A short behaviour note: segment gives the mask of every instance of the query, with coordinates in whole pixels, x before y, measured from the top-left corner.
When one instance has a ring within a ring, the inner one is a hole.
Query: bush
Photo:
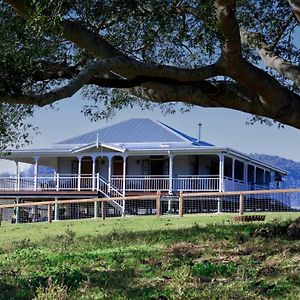
[[[68,298],[68,292],[66,287],[61,285],[54,284],[51,279],[49,279],[48,284],[49,285],[45,288],[40,287],[40,288],[37,289],[36,298],[35,296],[34,300],[67,300]]]

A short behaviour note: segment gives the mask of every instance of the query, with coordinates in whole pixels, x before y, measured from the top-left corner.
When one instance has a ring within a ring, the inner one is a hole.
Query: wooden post
[[[244,214],[244,199],[243,194],[240,194],[239,201],[239,214],[242,215]]]
[[[55,197],[54,212],[54,220],[57,221],[58,221],[59,217],[58,210],[58,204],[57,203],[58,199],[56,198]]]
[[[50,204],[48,204],[48,223],[52,223],[52,205]]]
[[[98,213],[99,205],[98,207],[99,203],[96,199],[94,202],[94,217],[95,219],[98,218]]]
[[[179,217],[183,217],[183,193],[184,192],[180,191],[179,202]]]
[[[156,216],[159,217],[160,217],[161,213],[161,200],[160,202],[161,196],[161,191],[159,191],[161,190],[157,191],[156,204]]]
[[[20,208],[18,205],[17,207],[15,207],[16,214],[15,215],[16,219],[16,223],[17,225],[20,221]],[[16,198],[16,204],[19,204],[20,199],[18,198]]]
[[[105,220],[105,201],[102,201],[101,204],[101,214],[102,220]]]
[[[3,208],[1,208],[0,211],[0,227],[2,225],[3,215]]]

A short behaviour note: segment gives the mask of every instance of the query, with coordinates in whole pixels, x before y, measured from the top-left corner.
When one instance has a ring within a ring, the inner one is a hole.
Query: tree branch
[[[227,65],[234,61],[241,59],[241,43],[239,31],[239,26],[237,21],[235,17],[236,5],[236,0],[216,0],[215,3],[217,19],[218,19],[219,26],[224,38],[224,43],[222,49],[222,61]]]
[[[288,0],[289,3],[298,21],[300,22],[300,0]]]
[[[9,95],[3,98],[2,102],[11,103],[29,104],[34,105],[43,106],[51,104],[59,100],[72,96],[91,80],[92,77],[100,71],[98,70],[109,72],[111,68],[124,64],[123,59],[118,57],[107,60],[99,61],[95,61],[88,63],[86,67],[79,72],[75,78],[71,80],[68,84],[62,87],[53,90],[47,93],[40,95],[29,95],[31,94],[23,95]]]
[[[259,97],[251,93],[235,82],[221,82],[213,82],[218,91],[219,92],[211,95],[205,93],[199,88],[195,86],[187,86],[168,85],[152,82],[147,84],[147,88],[143,87],[136,87],[124,91],[149,101],[153,101],[159,103],[178,102],[182,102],[203,107],[224,107],[243,111],[248,113],[257,114],[267,114],[260,102]]]
[[[252,47],[256,48],[258,53],[265,63],[266,65],[275,70],[281,75],[293,81],[300,90],[300,67],[292,64],[286,60],[277,55],[274,51],[270,50],[270,47],[266,43],[262,35],[257,33],[247,32],[245,30],[241,30],[242,42]]]
[[[224,68],[224,72],[229,76],[254,93],[260,96],[261,103],[268,112],[269,117],[276,119],[282,119],[284,114],[288,115],[296,109],[300,111],[300,100],[298,96],[290,91],[286,88],[280,85],[278,81],[266,72],[251,64],[241,57],[240,52],[241,42],[239,26],[235,14],[235,0],[216,0],[215,4],[217,11],[217,15],[219,22],[219,27],[225,38],[225,44],[223,47],[222,60],[220,63]]]

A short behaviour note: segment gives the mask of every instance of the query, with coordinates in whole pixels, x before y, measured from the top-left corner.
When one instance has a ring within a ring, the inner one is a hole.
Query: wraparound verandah
[[[145,155],[131,155],[115,153],[104,154],[100,156],[94,153],[81,156],[73,157],[72,170],[75,174],[68,174],[61,172],[56,172],[52,175],[46,176],[40,176],[38,172],[40,157],[34,157],[34,176],[30,177],[21,177],[18,170],[18,162],[17,165],[17,175],[0,178],[0,190],[30,190],[34,191],[49,190],[63,191],[66,190],[75,190],[79,191],[90,190],[94,191],[97,190],[103,191],[107,194],[116,193],[124,195],[127,192],[150,192],[159,190],[172,192],[181,190],[186,191],[213,191],[246,190],[255,187],[255,185],[264,186],[270,185],[271,177],[270,171],[226,155],[224,153],[216,154],[194,154],[188,155],[168,153],[167,155],[152,155],[145,159]],[[186,159],[187,164],[184,169],[180,164],[180,157]]]

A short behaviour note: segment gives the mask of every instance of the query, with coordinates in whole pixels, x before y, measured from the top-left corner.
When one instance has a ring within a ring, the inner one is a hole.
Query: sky
[[[79,93],[72,97],[61,101],[54,109],[44,108],[37,111],[32,121],[34,125],[39,127],[40,134],[33,137],[33,141],[29,148],[34,148],[49,147],[53,143],[115,123],[132,118],[153,118],[173,127],[193,137],[198,137],[198,123],[202,123],[201,139],[218,146],[229,147],[245,153],[261,153],[280,156],[300,162],[300,131],[286,125],[283,129],[279,129],[275,126],[271,127],[259,124],[252,125],[247,125],[246,122],[250,115],[236,111],[227,109],[211,108],[202,108],[198,107],[192,108],[190,112],[184,113],[177,112],[176,114],[164,116],[158,108],[151,111],[147,110],[143,111],[139,108],[129,109],[125,109],[117,113],[115,117],[107,121],[103,120],[96,122],[92,122],[80,112],[86,102]],[[15,164],[12,162],[0,160],[0,173],[7,172],[15,172]],[[27,168],[27,165],[22,165],[21,170]]]

